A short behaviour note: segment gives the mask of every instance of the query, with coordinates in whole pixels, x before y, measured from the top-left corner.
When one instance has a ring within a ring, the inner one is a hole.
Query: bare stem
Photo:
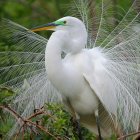
[[[25,121],[33,125],[43,131],[51,136],[56,140],[58,140],[55,136],[50,133],[47,129],[42,126],[35,123],[29,120],[27,120]]]
[[[24,123],[25,120],[15,111],[10,107],[7,105],[3,105],[1,106],[0,107],[0,108],[4,109],[10,113],[18,120],[19,120],[19,117]]]
[[[18,136],[22,129],[22,134],[23,132],[22,136],[24,137],[25,130],[24,127],[27,126],[30,128],[31,125],[36,127],[37,128],[41,130],[52,137],[56,140],[59,140],[44,127],[31,121],[30,119],[31,119],[37,116],[45,113],[45,114],[47,113],[43,110],[42,109],[37,112],[33,114],[29,117],[25,119],[17,113],[17,112],[7,105],[1,105],[0,108],[4,109],[10,113],[17,119],[17,120],[19,124],[19,119],[23,122],[22,126],[20,123],[21,126],[17,134],[16,134],[14,139],[16,140]],[[50,117],[52,116],[50,115],[49,115]],[[23,137],[22,139],[24,139]]]
[[[118,138],[118,140],[121,140],[128,137],[135,135],[140,134],[140,131],[132,133],[125,135],[124,135]]]
[[[26,119],[29,120],[39,115],[44,114],[44,111],[42,110],[40,111],[39,111],[33,114],[29,117]]]

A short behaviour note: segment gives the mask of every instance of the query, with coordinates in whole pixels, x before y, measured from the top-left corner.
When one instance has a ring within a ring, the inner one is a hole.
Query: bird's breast
[[[69,56],[63,60],[63,68],[56,74],[51,71],[51,74],[49,74],[49,78],[50,80],[56,88],[62,95],[62,97],[69,99],[73,108],[77,113],[82,114],[90,114],[94,112],[97,109],[98,105],[98,100],[94,92],[90,87],[90,86],[84,78],[83,74],[85,70],[86,65],[88,65],[86,55],[83,55],[83,53],[79,53],[79,55],[75,55]]]

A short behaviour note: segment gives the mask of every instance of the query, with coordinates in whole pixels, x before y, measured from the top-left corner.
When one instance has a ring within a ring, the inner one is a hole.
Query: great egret
[[[107,61],[106,57],[102,54],[102,50],[99,47],[91,49],[85,49],[87,41],[87,32],[84,23],[78,19],[73,17],[64,17],[54,22],[32,29],[32,31],[51,30],[55,31],[51,36],[47,44],[45,54],[45,62],[47,74],[49,79],[56,89],[61,93],[63,102],[68,108],[71,113],[75,116],[77,120],[79,119],[88,128],[97,134],[96,123],[95,117],[98,112],[104,104],[100,98],[102,93],[97,90],[97,84],[101,88],[105,85],[104,91],[111,93],[109,86],[111,85],[105,80],[107,80],[105,76],[106,71],[104,65],[106,65]],[[109,113],[103,116],[111,122],[111,118],[109,118],[109,114],[115,115],[117,111],[116,100],[112,98],[113,102],[108,104]],[[105,127],[104,130],[101,126],[103,135],[109,136],[108,132],[111,127]],[[67,54],[64,59],[60,58],[63,51]],[[107,126],[108,125],[101,122],[102,125]],[[105,112],[105,111],[102,107],[102,111]],[[107,82],[106,84],[103,82]],[[101,106],[98,105],[101,104]]]
[[[110,32],[108,31],[104,31],[105,15],[103,3],[101,9],[102,9],[100,22],[99,23],[99,29],[94,39],[94,31],[91,31],[93,24],[91,24],[94,20],[90,22],[88,17],[89,13],[89,6],[85,0],[80,0],[76,3],[76,7],[81,15],[82,21],[74,17],[70,17],[70,16],[62,18],[54,22],[32,29],[32,31],[49,30],[55,31],[48,40],[36,34],[25,28],[10,21],[3,21],[1,28],[3,37],[8,34],[8,39],[12,40],[20,46],[25,47],[24,50],[31,48],[31,51],[18,52],[22,57],[26,59],[27,63],[21,63],[22,59],[20,60],[18,65],[7,67],[0,69],[2,74],[7,74],[7,72],[10,68],[9,78],[18,68],[19,76],[3,84],[4,85],[14,85],[15,87],[20,85],[22,80],[27,79],[29,83],[29,87],[25,90],[21,89],[21,94],[15,99],[15,103],[19,102],[19,106],[24,106],[29,102],[22,114],[24,116],[31,112],[33,104],[34,102],[36,106],[42,106],[47,101],[60,98],[68,108],[69,111],[85,125],[89,129],[98,135],[98,132],[96,123],[99,119],[100,123],[101,133],[103,137],[108,137],[113,132],[117,133],[117,134],[133,132],[138,130],[140,122],[140,97],[139,92],[140,70],[140,44],[139,40],[140,38],[139,25],[137,20],[139,13],[132,18],[130,18],[135,13],[133,9],[135,2],[118,25]],[[16,57],[17,53],[15,52],[8,52],[7,55]],[[63,50],[67,54],[62,59],[61,54]],[[27,64],[29,67],[29,72],[27,69]],[[45,51],[45,55],[41,52]],[[44,49],[46,45],[46,52]]]

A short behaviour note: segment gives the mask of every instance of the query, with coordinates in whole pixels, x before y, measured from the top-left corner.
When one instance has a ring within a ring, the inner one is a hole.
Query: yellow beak
[[[47,23],[49,24],[45,24],[31,29],[31,31],[35,32],[39,31],[50,30],[54,30],[56,28],[57,24],[53,23]]]

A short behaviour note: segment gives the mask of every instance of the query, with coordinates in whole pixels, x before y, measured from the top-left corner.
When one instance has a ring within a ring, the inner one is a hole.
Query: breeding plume
[[[7,55],[15,59],[21,55],[21,58],[18,63],[11,66],[4,66],[0,69],[1,75],[6,75],[5,83],[1,84],[11,86],[16,89],[23,85],[23,81],[27,80],[29,84],[26,89],[22,88],[13,103],[18,104],[18,109],[26,106],[21,115],[26,116],[32,112],[33,104],[37,107],[43,106],[44,102],[54,102],[58,101],[63,103],[66,107],[68,111],[86,127],[94,133],[98,135],[101,131],[102,137],[107,137],[114,133],[117,135],[126,134],[132,132],[138,131],[140,118],[140,97],[139,93],[140,72],[140,27],[137,20],[139,15],[134,8],[135,2],[132,5],[126,14],[119,23],[115,22],[109,28],[107,25],[110,21],[113,22],[114,20],[106,16],[106,11],[109,9],[105,9],[103,2],[101,6],[94,8],[101,9],[99,21],[91,14],[90,6],[88,2],[84,0],[79,0],[75,2],[75,8],[72,6],[72,11],[77,11],[74,13],[79,13],[78,17],[68,16],[59,19],[51,23],[40,26],[29,30],[8,20],[3,20],[0,26],[3,36],[11,41],[16,45],[26,50],[22,52],[0,52],[3,57]],[[33,32],[42,31],[43,30],[52,30],[53,32],[48,40]],[[99,28],[94,30],[94,26]],[[61,56],[63,52],[65,55]],[[99,23],[98,27],[96,24]],[[23,59],[26,60],[24,63]],[[12,76],[14,77],[9,80]]]

